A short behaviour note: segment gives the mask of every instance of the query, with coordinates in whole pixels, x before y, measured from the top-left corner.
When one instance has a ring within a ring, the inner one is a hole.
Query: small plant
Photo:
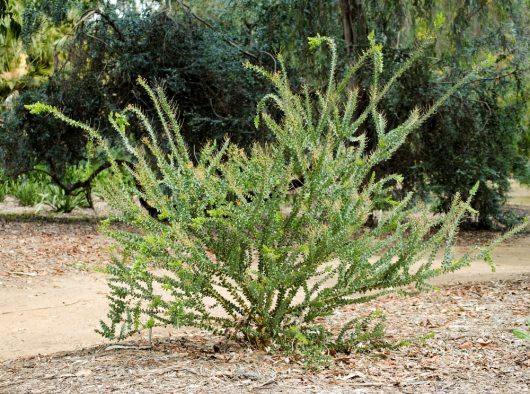
[[[526,330],[514,329],[512,332],[514,336],[522,340],[529,341],[530,341],[530,318],[526,319],[526,324],[527,328]]]
[[[60,178],[52,175],[45,166],[35,166],[34,172],[45,178],[48,184],[41,194],[41,198],[40,207],[47,205],[57,212],[68,213],[77,208],[86,208],[92,206],[92,190],[94,185],[103,181],[107,175],[108,171],[106,171],[108,164],[95,165],[89,161],[83,161],[74,166],[69,166],[65,168]]]
[[[46,187],[44,193],[40,193],[41,199],[40,204],[49,206],[56,212],[65,213],[69,213],[78,208],[85,208],[89,207],[89,203],[85,194],[80,190],[75,193],[67,194],[64,189],[56,185],[52,184]]]
[[[90,206],[91,202],[90,196],[92,181],[97,181],[104,178],[106,172],[98,170],[93,176],[95,169],[90,163],[83,162],[75,166],[70,166],[65,169],[61,178],[51,176],[47,168],[41,165],[35,166],[31,172],[20,176],[16,179],[3,181],[0,174],[0,198],[2,194],[3,184],[6,191],[8,190],[19,202],[22,206],[37,206],[39,209],[46,205],[51,207],[57,212],[63,212],[68,213],[77,208],[84,208]]]
[[[4,201],[9,189],[8,190],[8,185],[9,185],[8,181],[0,180],[0,203]]]
[[[22,206],[34,206],[41,202],[42,198],[42,193],[45,187],[45,185],[38,179],[31,177],[22,177],[13,182],[12,181],[11,192],[12,194],[18,201]]]
[[[382,333],[381,316],[365,313],[347,324],[336,336],[323,327],[319,320],[346,305],[361,304],[390,293],[426,290],[430,278],[468,266],[473,261],[483,259],[491,263],[490,251],[499,242],[524,227],[519,226],[487,246],[455,258],[452,248],[461,219],[473,209],[456,195],[448,214],[433,218],[425,208],[411,206],[411,195],[397,202],[390,196],[402,179],[399,174],[378,178],[372,168],[392,156],[410,133],[422,125],[471,75],[453,86],[427,110],[414,110],[406,122],[388,131],[380,102],[396,81],[419,56],[429,40],[385,83],[379,81],[383,67],[382,48],[370,35],[371,47],[336,81],[336,50],[334,41],[320,35],[309,40],[313,48],[327,44],[332,53],[327,88],[313,96],[306,87],[297,93],[291,89],[282,58],[278,57],[281,71],[273,74],[257,66],[246,65],[272,82],[276,91],[259,102],[256,126],[263,122],[276,137],[271,144],[256,144],[247,152],[228,141],[208,143],[196,156],[191,156],[182,137],[175,112],[161,88],[151,89],[143,79],[138,80],[153,102],[161,132],[137,106],[128,106],[123,112],[109,114],[109,122],[119,134],[134,163],[131,167],[121,167],[108,143],[97,130],[67,117],[56,108],[39,103],[28,106],[32,113],[48,113],[84,130],[108,155],[114,176],[104,188],[104,197],[118,213],[105,223],[104,231],[119,242],[124,254],[111,265],[109,322],[102,322],[99,332],[108,338],[122,339],[144,328],[169,325],[198,327],[242,341],[259,348],[274,346],[296,350],[321,362],[327,350],[351,352],[373,339],[379,341]],[[370,59],[374,73],[368,107],[357,108],[358,91],[349,89],[352,76]],[[148,133],[139,145],[128,140],[128,118],[137,117]],[[374,151],[368,151],[362,124],[372,120],[378,133]],[[384,213],[374,228],[364,227],[375,207],[385,200]],[[136,203],[140,198],[158,213],[154,217]],[[130,172],[136,183],[125,183],[120,171]],[[129,224],[130,230],[112,226],[117,220]],[[441,250],[444,254],[438,265],[435,258]]]

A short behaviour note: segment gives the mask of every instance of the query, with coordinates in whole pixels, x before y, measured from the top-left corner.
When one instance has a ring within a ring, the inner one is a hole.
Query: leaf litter
[[[92,347],[81,350],[0,361],[0,393],[179,393],[306,393],[418,393],[442,392],[447,393],[530,393],[530,342],[518,339],[512,334],[513,329],[524,329],[525,320],[530,316],[530,274],[520,274],[516,280],[498,280],[481,283],[442,285],[437,291],[407,298],[388,296],[357,307],[346,308],[328,318],[325,323],[333,328],[355,316],[379,309],[386,314],[386,339],[390,341],[418,337],[434,332],[434,338],[395,350],[385,350],[362,354],[336,355],[331,365],[315,372],[304,369],[302,362],[282,354],[253,350],[197,330],[179,331],[179,336],[156,339],[152,346],[142,340]],[[108,259],[107,248],[113,244],[97,231],[98,226],[96,220],[10,220],[0,217],[0,286],[31,286],[32,282],[75,271],[89,271],[105,266]],[[465,232],[459,245],[466,245],[490,239],[492,233]],[[527,236],[512,241],[517,245],[527,247]]]
[[[435,338],[395,350],[384,350],[361,354],[337,355],[331,365],[316,372],[305,370],[301,361],[284,354],[253,350],[210,334],[191,330],[186,335],[157,339],[151,347],[143,340],[126,342],[120,345],[103,345],[76,351],[4,361],[0,363],[0,393],[112,393],[299,393],[397,393],[437,392],[452,393],[528,393],[530,385],[530,343],[513,337],[512,329],[523,327],[525,318],[530,315],[530,276],[526,275],[517,280],[448,285],[441,286],[438,291],[407,298],[388,296],[356,308],[349,307],[328,318],[326,324],[333,327],[356,315],[377,309],[383,310],[387,317],[386,340],[414,338],[434,332]]]

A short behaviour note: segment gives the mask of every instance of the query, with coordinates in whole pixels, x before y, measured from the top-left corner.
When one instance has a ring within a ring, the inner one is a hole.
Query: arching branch
[[[75,191],[80,190],[85,190],[90,188],[91,184],[96,177],[102,172],[107,169],[111,167],[111,163],[107,162],[97,168],[85,179],[74,183],[70,185],[65,185],[58,176],[43,169],[38,168],[34,168],[33,171],[39,172],[49,176],[56,185],[63,189],[66,195],[72,195]],[[128,165],[131,164],[124,160],[117,160],[116,162],[119,164],[124,164]]]
[[[124,35],[111,18],[100,10],[98,9],[93,9],[84,13],[79,19],[74,26],[73,31],[79,26],[83,24],[88,18],[94,15],[98,15],[104,19],[107,23],[117,34],[120,41],[124,42]]]

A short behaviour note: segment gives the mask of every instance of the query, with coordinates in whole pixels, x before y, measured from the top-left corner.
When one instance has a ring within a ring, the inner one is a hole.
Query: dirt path
[[[99,267],[103,267],[108,259],[105,249],[111,244],[97,232],[97,226],[92,222],[44,222],[4,221],[0,220],[0,360],[39,354],[49,354],[54,352],[78,349],[82,347],[104,343],[103,339],[94,332],[100,319],[105,318],[107,312],[106,285],[104,276],[94,271]],[[496,249],[493,256],[498,268],[494,274],[486,264],[477,263],[467,269],[436,279],[435,283],[440,284],[520,278],[523,274],[530,274],[530,234],[510,241]],[[524,200],[530,189],[517,190],[517,198]],[[461,252],[466,246],[459,246]]]
[[[105,318],[107,311],[107,288],[104,274],[95,273],[80,273],[72,272],[61,276],[50,276],[45,279],[31,278],[31,282],[9,287],[0,285],[0,360],[38,354],[49,354],[54,352],[77,349],[82,347],[104,343],[103,339],[94,332],[100,319]],[[513,279],[525,274],[530,274],[530,235],[516,239],[510,246],[501,246],[494,253],[494,260],[498,262],[497,273],[492,273],[488,265],[479,263],[456,273],[437,278],[435,284],[448,284],[462,282]]]
[[[527,301],[530,290],[530,275],[515,281],[443,286],[439,291],[408,298],[389,296],[358,306],[347,307],[327,319],[326,325],[334,330],[360,312],[381,308],[386,313],[386,339],[393,342],[405,338],[417,338],[433,332],[434,338],[395,350],[379,350],[366,353],[337,355],[332,364],[316,373],[304,370],[303,363],[298,358],[281,353],[254,351],[200,332],[188,333],[156,341],[153,349],[145,349],[145,342],[129,342],[129,349],[112,349],[105,345],[46,356],[0,361],[0,393],[246,393],[498,393],[529,394],[530,380],[530,342],[515,338],[512,333],[513,328],[522,328],[525,317],[530,315],[530,306]]]
[[[0,289],[0,359],[13,358],[30,355],[48,353],[102,343],[102,338],[93,331],[97,326],[98,321],[106,315],[106,301],[105,296],[107,289],[103,274],[71,274],[52,279],[27,288],[12,287]]]

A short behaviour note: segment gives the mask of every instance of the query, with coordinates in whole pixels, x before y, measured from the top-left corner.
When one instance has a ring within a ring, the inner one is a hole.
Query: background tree
[[[0,157],[4,167],[12,176],[30,171],[38,164],[44,164],[54,181],[63,179],[66,168],[88,159],[87,141],[83,133],[50,118],[40,119],[29,117],[23,105],[40,100],[59,106],[67,113],[94,124],[100,124],[104,133],[109,127],[105,114],[129,103],[144,103],[147,97],[134,83],[137,75],[145,75],[150,82],[164,85],[172,100],[178,101],[181,115],[180,121],[190,130],[185,136],[191,146],[199,146],[209,139],[220,139],[226,134],[244,145],[256,138],[256,132],[250,128],[257,100],[263,85],[248,71],[243,70],[241,65],[249,56],[232,44],[221,33],[206,27],[182,9],[171,11],[166,8],[147,9],[140,4],[152,5],[153,2],[137,2],[133,8],[128,1],[114,4],[104,3],[92,8],[77,4],[77,11],[59,12],[56,21],[50,10],[41,14],[37,2],[27,11],[27,20],[34,21],[30,15],[37,12],[37,20],[28,29],[38,31],[44,24],[65,23],[76,15],[63,61],[58,63],[54,75],[37,88],[27,89],[20,95],[14,108],[4,113],[2,131],[0,135]],[[139,126],[135,131],[137,136],[142,131]],[[38,20],[47,14],[49,19]],[[73,6],[66,1],[65,6]]]
[[[317,33],[338,37],[339,69],[345,70],[354,55],[368,47],[367,34],[373,30],[384,45],[388,76],[410,57],[415,38],[424,34],[430,20],[439,12],[445,15],[446,21],[436,42],[405,78],[398,83],[384,100],[390,126],[400,124],[415,104],[428,105],[447,86],[469,70],[472,64],[489,57],[493,65],[478,81],[464,85],[450,106],[440,110],[424,127],[423,132],[410,137],[391,160],[376,168],[382,175],[399,170],[407,180],[401,192],[414,190],[420,198],[434,197],[439,209],[446,209],[453,194],[458,191],[465,195],[477,179],[482,181],[473,204],[481,213],[475,219],[475,225],[490,227],[506,221],[502,208],[512,175],[530,182],[529,154],[530,134],[528,126],[528,6],[520,0],[498,2],[466,0],[458,2],[446,0],[399,1],[351,0],[324,1],[276,0],[248,1],[210,0],[124,1],[110,2],[35,0],[24,3],[22,37],[37,37],[57,25],[65,31],[63,51],[54,51],[55,73],[40,86],[24,88],[17,107],[4,116],[3,131],[0,135],[0,160],[11,173],[31,170],[36,163],[43,163],[60,178],[63,168],[86,158],[85,140],[81,134],[49,119],[43,121],[28,118],[22,106],[37,99],[59,106],[82,120],[102,125],[103,132],[108,128],[105,114],[130,102],[141,104],[147,99],[132,83],[139,74],[153,82],[164,84],[170,98],[179,104],[187,142],[198,148],[205,140],[229,134],[239,143],[246,146],[256,139],[267,139],[272,136],[264,130],[254,131],[251,126],[256,100],[264,90],[262,83],[241,68],[241,63],[249,59],[272,70],[278,68],[273,55],[280,52],[286,60],[295,90],[306,84],[311,93],[322,85],[326,77],[326,60],[322,55],[308,56],[305,38]],[[360,90],[360,102],[368,101],[370,75],[360,73],[349,86]],[[373,126],[367,125],[368,145],[373,149],[379,143]]]
[[[55,16],[56,23],[52,21],[46,23],[46,15],[53,15],[52,10],[69,9],[75,5],[73,1],[56,2],[53,8],[53,2],[47,1],[43,2],[27,0],[0,0],[0,47],[2,51],[0,58],[0,99],[4,99],[13,92],[37,87],[52,75],[57,65],[63,58],[63,50],[64,40],[71,28],[71,22],[74,15],[65,15]],[[47,5],[36,13],[31,11],[38,4]]]
[[[424,199],[434,193],[440,209],[447,209],[452,195],[458,191],[465,195],[477,179],[482,183],[473,204],[480,212],[475,221],[479,227],[491,227],[501,223],[508,224],[502,208],[509,186],[508,178],[514,175],[524,181],[530,174],[528,147],[528,36],[528,9],[525,2],[516,0],[503,2],[475,1],[406,1],[384,2],[368,0],[343,0],[336,2],[270,1],[251,5],[244,2],[227,2],[227,10],[244,18],[238,22],[242,33],[246,31],[255,40],[266,37],[272,51],[281,51],[287,47],[286,58],[307,58],[302,46],[295,44],[305,37],[318,31],[328,35],[343,37],[342,52],[345,66],[349,57],[368,47],[367,35],[372,29],[385,45],[385,53],[391,64],[388,68],[389,75],[410,56],[415,38],[425,33],[429,21],[440,11],[446,20],[438,39],[425,56],[388,96],[385,105],[390,124],[395,125],[403,121],[413,106],[419,103],[426,105],[439,95],[444,86],[455,81],[480,59],[491,57],[494,64],[479,81],[464,86],[450,106],[443,109],[425,126],[424,131],[411,137],[392,159],[379,167],[378,172],[390,173],[398,169],[405,174],[404,192],[414,190]],[[313,83],[320,84],[323,74],[317,65],[306,65],[316,73],[308,72],[303,64],[296,64],[293,71],[312,76]],[[361,100],[367,101],[370,81],[369,75],[361,75],[351,83],[362,90]],[[368,125],[371,147],[378,145],[374,128]],[[205,1],[193,1],[198,12],[202,9],[215,10],[215,7],[200,7]],[[284,22],[282,26],[275,24],[276,19]],[[219,19],[227,20],[221,11]]]

